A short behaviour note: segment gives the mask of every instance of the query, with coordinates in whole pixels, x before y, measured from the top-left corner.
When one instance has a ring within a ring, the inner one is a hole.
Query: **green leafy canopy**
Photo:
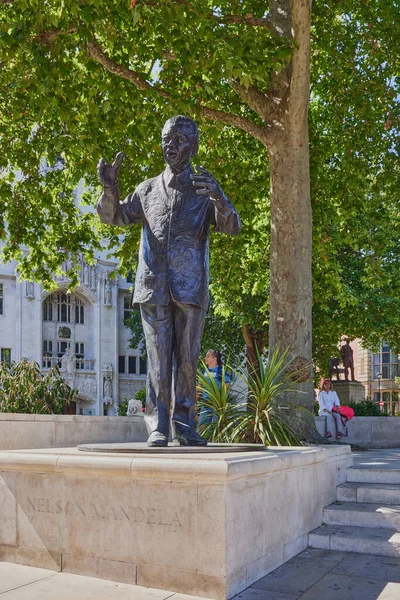
[[[84,202],[92,207],[99,194],[95,167],[101,157],[111,160],[119,150],[127,155],[121,169],[120,186],[123,194],[163,168],[159,132],[165,119],[176,113],[190,114],[200,122],[201,144],[197,161],[213,172],[243,217],[243,233],[234,239],[216,235],[212,240],[211,279],[214,313],[238,331],[245,325],[267,332],[269,317],[269,166],[259,129],[265,125],[246,95],[255,89],[266,97],[274,74],[287,63],[295,49],[295,42],[273,32],[267,23],[265,1],[227,2],[156,0],[113,2],[98,0],[9,1],[0,3],[0,171],[0,239],[4,241],[3,260],[18,259],[21,277],[40,280],[49,288],[54,274],[59,274],[66,254],[76,258],[82,252],[89,261],[104,236],[125,270],[130,269],[137,253],[139,227],[128,230],[121,245],[120,231],[99,225],[91,210],[78,211],[74,191],[84,178],[85,186]],[[342,333],[374,343],[383,337],[398,347],[399,283],[399,91],[398,52],[400,37],[398,2],[383,0],[330,0],[313,4],[311,50],[310,150],[313,216],[314,354],[316,364],[325,365]],[[64,169],[51,168],[45,176],[43,166],[54,166],[62,156]],[[71,271],[72,285],[77,278]]]

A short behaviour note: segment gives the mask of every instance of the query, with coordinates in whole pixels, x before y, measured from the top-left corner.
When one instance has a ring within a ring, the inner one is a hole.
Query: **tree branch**
[[[95,61],[103,66],[107,70],[113,74],[128,80],[136,86],[140,91],[155,91],[162,97],[169,100],[171,97],[169,93],[158,89],[149,84],[147,81],[143,80],[140,74],[133,70],[118,64],[109,58],[98,45],[97,41],[93,37],[92,41],[87,44],[87,49],[89,54]]]
[[[238,24],[256,27],[266,28],[271,33],[275,35],[279,35],[274,24],[270,20],[268,17],[256,18],[249,14],[247,16],[239,15],[228,15],[221,17],[214,15],[214,17],[219,23],[228,25],[229,24]]]
[[[140,74],[133,70],[118,64],[107,56],[99,46],[96,40],[92,39],[87,45],[88,52],[92,59],[99,63],[107,70],[113,74],[128,80],[140,91],[150,91],[157,94],[166,100],[174,100],[170,93],[157,87],[153,86],[143,79]],[[257,125],[251,121],[239,115],[228,113],[205,106],[201,104],[197,104],[201,116],[226,124],[235,126],[245,131],[260,141],[265,145],[267,132],[264,128]]]
[[[220,122],[224,124],[235,126],[241,129],[257,139],[266,147],[268,133],[266,129],[257,125],[251,121],[239,115],[228,113],[200,105],[200,113],[203,117]]]
[[[59,35],[64,35],[77,32],[77,28],[70,26],[67,30],[63,30],[58,28],[51,30],[44,30],[40,32],[36,38],[37,43],[46,46],[50,46],[55,40]]]
[[[228,82],[231,87],[237,94],[243,100],[247,103],[249,107],[253,110],[266,122],[269,115],[268,99],[267,96],[262,93],[255,87],[251,85],[246,88],[246,87],[240,84],[237,80],[232,79],[228,81]]]

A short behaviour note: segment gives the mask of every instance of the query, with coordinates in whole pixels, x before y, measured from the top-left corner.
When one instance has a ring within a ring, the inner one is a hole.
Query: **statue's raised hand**
[[[200,195],[208,195],[212,200],[216,200],[220,199],[223,194],[222,190],[217,180],[203,167],[198,167],[198,172],[190,176],[192,180],[192,184],[197,188],[196,193]]]
[[[116,184],[118,180],[118,171],[120,167],[124,157],[124,152],[119,152],[116,157],[113,163],[111,164],[106,163],[104,159],[100,159],[98,166],[98,176],[100,183],[104,186],[108,187],[112,186]]]

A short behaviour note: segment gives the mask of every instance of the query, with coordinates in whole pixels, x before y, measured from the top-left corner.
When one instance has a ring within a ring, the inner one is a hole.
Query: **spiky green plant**
[[[243,382],[247,389],[246,410],[236,422],[232,430],[232,438],[237,442],[258,443],[268,446],[299,446],[301,442],[287,420],[289,408],[277,402],[287,393],[297,390],[296,375],[292,360],[288,359],[288,350],[282,351],[278,348],[264,361],[259,356],[259,372],[250,373],[244,368],[237,370],[237,374]]]
[[[301,442],[287,420],[289,408],[277,402],[287,393],[295,391],[298,387],[296,380],[296,370],[293,366],[293,361],[289,360],[287,351],[277,350],[264,361],[259,357],[260,368],[258,373],[249,373],[246,367],[233,370],[243,383],[244,391],[234,395],[231,388],[227,389],[225,382],[225,366],[222,373],[220,389],[216,380],[203,364],[203,372],[198,373],[199,387],[203,393],[199,401],[200,408],[208,409],[212,411],[214,418],[210,423],[200,428],[202,435],[210,441],[217,442],[246,443],[258,443],[267,446],[299,446]]]
[[[203,362],[202,369],[198,371],[198,388],[199,398],[198,403],[200,410],[210,411],[212,418],[210,422],[200,426],[199,430],[202,436],[208,440],[214,442],[223,442],[227,443],[232,441],[232,430],[238,418],[237,414],[238,410],[236,403],[231,390],[225,382],[226,366],[222,365],[220,388],[214,375]]]

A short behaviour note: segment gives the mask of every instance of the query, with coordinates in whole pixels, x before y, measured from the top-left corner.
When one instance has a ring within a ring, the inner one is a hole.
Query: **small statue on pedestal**
[[[349,380],[348,374],[348,370],[350,369],[351,377],[351,381],[355,381],[354,372],[354,366],[353,351],[350,345],[350,340],[351,339],[347,338],[344,345],[341,347],[340,352],[342,361],[344,368],[345,381]]]

